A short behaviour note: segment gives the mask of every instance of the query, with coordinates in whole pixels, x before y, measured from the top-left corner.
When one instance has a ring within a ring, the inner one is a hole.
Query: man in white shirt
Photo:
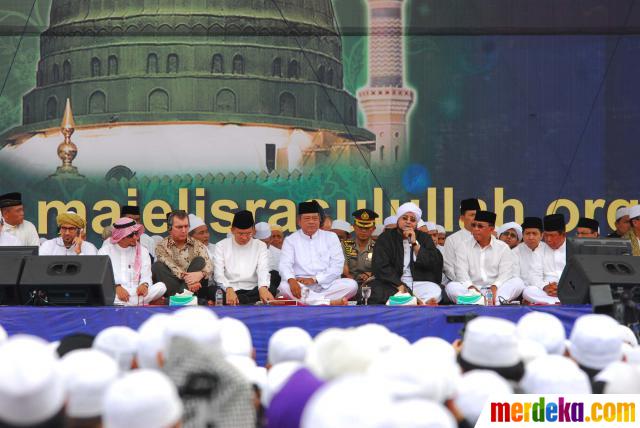
[[[461,252],[466,243],[473,240],[471,224],[474,220],[476,212],[480,210],[480,205],[476,198],[462,200],[460,206],[460,221],[463,222],[464,228],[454,233],[447,238],[444,244],[444,260],[443,271],[449,280],[456,281],[456,273],[455,268],[458,256]]]
[[[542,256],[543,248],[547,245],[542,241],[543,223],[542,218],[534,217],[525,217],[524,221],[521,226],[523,231],[524,242],[518,245],[513,251],[516,257],[516,267],[513,274],[520,277],[524,281],[526,286],[538,286],[542,287]],[[539,277],[540,284],[536,281]]]
[[[91,243],[84,240],[84,230],[86,226],[85,220],[74,212],[70,211],[58,215],[56,219],[60,236],[56,238],[46,241],[40,246],[39,255],[79,255],[92,256],[97,255],[97,248]]]
[[[558,304],[560,302],[557,296],[557,289],[559,280],[566,264],[566,243],[565,222],[563,214],[552,214],[544,217],[543,222],[544,229],[543,236],[545,243],[540,254],[542,269],[530,272],[531,285],[526,288],[523,293],[523,299],[528,302],[538,304]]]
[[[4,223],[2,216],[0,216],[0,246],[22,246],[22,243],[14,236],[8,233],[3,233]]]
[[[231,230],[232,236],[224,239],[216,244],[214,259],[214,277],[216,282],[226,293],[226,305],[253,305],[259,300],[265,303],[275,299],[269,290],[270,281],[269,272],[269,257],[267,245],[259,239],[254,239],[255,231],[253,215],[250,211],[242,210],[235,214],[232,223]]]
[[[137,206],[126,205],[121,207],[121,218],[129,218],[135,220],[137,224],[142,224],[140,210],[141,209]],[[155,259],[155,249],[156,243],[150,236],[145,233],[142,233],[139,240],[142,245],[147,249],[151,257]]]
[[[357,283],[353,279],[341,278],[345,260],[341,244],[336,233],[320,230],[320,218],[321,208],[317,201],[301,202],[298,206],[298,213],[297,222],[300,229],[286,238],[283,245],[279,268],[282,281],[279,287],[280,294],[290,299],[302,300],[309,304],[347,304],[348,299],[354,296],[357,291]]]
[[[508,222],[496,229],[498,239],[504,242],[513,250],[521,243],[523,235],[522,227],[518,224],[514,222]]]
[[[114,305],[134,306],[160,302],[159,300],[167,290],[163,282],[152,283],[151,262],[148,250],[139,242],[139,237],[144,231],[144,227],[131,218],[121,218],[114,223],[114,227],[111,237],[99,251],[98,255],[106,255],[110,257],[113,269],[116,295]]]
[[[500,304],[502,298],[508,302],[518,299],[524,288],[524,284],[521,279],[513,276],[515,256],[507,244],[497,239],[493,236],[496,214],[488,211],[476,211],[474,220],[471,224],[473,240],[463,244],[462,252],[458,254],[455,270],[457,280],[447,284],[445,288],[452,302],[457,302],[459,296],[475,293],[480,293],[483,286],[491,289],[493,298],[488,304]]]
[[[40,242],[36,228],[32,223],[24,219],[24,208],[22,202],[22,198],[20,193],[10,193],[0,196],[0,214],[4,219],[4,231],[16,237],[20,241],[22,246],[39,246]]]

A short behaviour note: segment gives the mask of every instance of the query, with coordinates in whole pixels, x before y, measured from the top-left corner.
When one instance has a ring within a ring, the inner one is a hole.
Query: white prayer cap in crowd
[[[635,205],[629,208],[629,215],[630,219],[637,218],[635,217],[640,217],[640,205]]]
[[[470,426],[474,426],[479,418],[485,403],[491,395],[502,395],[513,394],[513,390],[508,381],[492,371],[486,370],[473,370],[463,374],[458,384],[457,392],[454,401],[456,406],[463,415]]]
[[[617,209],[615,215],[615,219],[616,221],[625,216],[628,216],[629,214],[629,208],[627,207],[621,207]]]
[[[526,366],[524,378],[519,382],[525,394],[591,394],[591,384],[588,376],[575,362],[568,358],[558,355],[548,355],[535,359]]]
[[[374,230],[372,234],[373,237],[377,237],[381,235],[384,231],[385,230],[385,226],[383,225],[377,225]]]
[[[511,367],[517,365],[521,360],[518,350],[518,342],[516,334],[516,327],[514,323],[510,321],[493,317],[481,316],[472,320],[468,323],[465,331],[460,355],[463,360],[477,366],[494,368],[505,367]]]
[[[304,362],[306,357],[307,351],[313,342],[311,336],[304,330],[298,327],[285,327],[277,331],[270,337],[268,345],[268,362],[273,365],[288,361],[295,361]]]
[[[526,314],[518,321],[516,330],[519,337],[533,340],[542,344],[545,348],[548,354],[555,354],[560,355],[564,354],[566,336],[564,327],[558,318],[548,313],[537,311],[533,311]]]
[[[155,369],[159,369],[158,360],[158,354],[165,352],[164,340],[165,330],[172,321],[172,316],[165,314],[154,314],[140,325],[138,332],[139,334],[137,355],[138,365],[142,368]]]
[[[603,390],[603,394],[640,394],[640,367],[620,361],[617,361],[612,363],[595,376],[594,380],[606,383]]]
[[[431,231],[437,231],[437,225],[435,223],[427,221],[428,222],[425,222],[426,225],[428,230]]]
[[[311,398],[304,409],[301,419],[301,428],[324,428],[347,427],[370,428],[385,428],[389,426],[389,422],[393,416],[393,403],[383,384],[376,380],[362,375],[351,375],[328,383],[321,387]]]
[[[446,234],[446,230],[443,226],[436,224],[436,230],[437,230],[439,234]]]
[[[575,322],[570,337],[569,350],[571,357],[582,366],[591,369],[603,369],[612,362],[621,360],[622,356],[622,345],[623,341],[618,324],[614,319],[606,315],[600,314],[589,314],[579,317]]]
[[[261,240],[267,239],[271,237],[271,227],[268,223],[264,222],[260,222],[255,224],[255,228],[256,232],[254,238]]]
[[[117,363],[108,355],[98,350],[92,349],[79,349],[66,354],[61,360],[61,368],[67,399],[65,411],[70,418],[92,418],[102,416],[103,412],[103,402],[106,392],[111,384],[118,378],[119,370]]]
[[[427,226],[427,224],[424,220],[420,219],[418,221],[417,227],[420,228],[420,227]]]
[[[393,215],[385,218],[383,222],[383,226],[386,226],[393,225],[397,224],[398,216],[393,216]]]
[[[8,335],[5,329],[0,325],[0,344],[4,343],[8,338]]]
[[[125,372],[130,370],[135,359],[138,347],[139,333],[126,326],[113,326],[105,329],[98,333],[95,338],[92,345],[93,348],[103,352],[115,360],[119,367],[120,371]]]
[[[165,332],[165,347],[168,347],[173,337],[184,337],[203,345],[210,346],[219,347],[221,342],[220,321],[217,316],[211,309],[201,306],[188,306],[180,309],[173,313],[171,321],[166,327]]]
[[[429,355],[429,362],[436,361],[450,362],[455,364],[457,356],[456,351],[450,343],[443,339],[438,337],[423,337],[414,343],[412,347],[420,349],[424,353]]]
[[[183,409],[181,400],[178,394],[176,387],[167,376],[159,371],[153,370],[140,369],[128,373],[123,377],[115,381],[107,391],[104,402],[103,428],[161,428],[170,427],[181,421]]]
[[[515,222],[508,222],[497,228],[496,231],[498,235],[499,236],[510,229],[514,229],[518,237],[518,240],[521,241],[523,236],[523,233],[521,225]]]
[[[398,218],[409,212],[413,213],[418,219],[421,218],[422,214],[422,210],[415,204],[411,202],[408,202],[403,204],[397,209],[396,214]]]
[[[525,338],[518,338],[518,351],[520,355],[521,360],[526,364],[540,357],[547,355],[547,352],[543,345],[531,339]]]
[[[397,348],[381,354],[372,362],[368,369],[367,374],[383,383],[394,401],[413,399],[426,399],[442,403],[451,398],[455,392],[456,384],[460,376],[460,369],[457,364],[451,361],[447,362],[443,359],[429,361],[429,356],[423,348],[407,347],[405,348]]]
[[[251,357],[236,355],[226,355],[226,360],[240,372],[248,382],[257,386],[262,390],[265,388],[267,380],[267,370],[263,367],[258,367],[255,361]]]
[[[251,357],[253,353],[253,344],[250,332],[244,323],[234,318],[225,317],[221,319],[219,323],[221,344],[222,350],[225,355],[235,355],[247,357]]]
[[[50,419],[59,413],[63,407],[65,398],[64,386],[57,357],[55,353],[50,350],[45,341],[36,337],[24,335],[16,335],[7,340],[0,348],[0,421],[13,425],[36,425]]]
[[[199,217],[193,214],[189,214],[188,216],[189,222],[189,232],[191,232],[195,229],[201,226],[205,226],[205,224],[203,220]]]
[[[624,325],[619,325],[620,334],[621,334],[623,342],[631,346],[632,347],[637,347],[638,345],[638,340],[634,332],[628,327]]]
[[[384,326],[380,324],[369,323],[357,327],[357,328],[350,330],[356,333],[360,339],[375,347],[376,352],[386,352],[393,346],[398,344],[396,338],[392,337],[393,334]],[[406,342],[406,346],[410,343]]]
[[[353,232],[353,228],[351,224],[346,221],[337,219],[332,221],[331,229],[340,230],[350,233]]]
[[[267,372],[266,379],[266,385],[263,389],[261,395],[261,402],[264,407],[268,407],[272,399],[286,383],[293,374],[303,366],[299,361],[287,361],[275,365]]]
[[[389,421],[388,427],[393,428],[457,428],[457,424],[453,416],[443,405],[433,401],[427,400],[415,399],[400,402],[393,405],[393,413]]]

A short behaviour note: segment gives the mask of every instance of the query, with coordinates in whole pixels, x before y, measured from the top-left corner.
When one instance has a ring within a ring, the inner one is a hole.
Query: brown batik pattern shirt
[[[156,248],[156,256],[158,260],[166,265],[176,277],[181,278],[194,258],[201,257],[205,260],[206,264],[202,271],[205,275],[205,279],[209,277],[213,271],[213,266],[207,248],[200,242],[188,236],[186,244],[182,249],[178,248],[176,244],[171,237],[166,237],[160,242]]]

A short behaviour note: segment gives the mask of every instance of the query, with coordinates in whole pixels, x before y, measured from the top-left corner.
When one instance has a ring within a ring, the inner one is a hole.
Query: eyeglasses
[[[477,229],[481,229],[481,230],[488,227],[488,225],[476,222],[472,222],[471,225],[472,228]]]
[[[79,228],[75,227],[69,227],[61,226],[60,229],[61,232],[69,232],[79,230]]]
[[[139,236],[139,232],[135,231],[137,232],[132,232],[132,233],[126,236],[126,238],[133,238],[135,236]]]
[[[408,222],[415,223],[417,222],[417,218],[413,216],[411,216],[404,215],[399,218],[402,220]]]
[[[514,239],[518,239],[518,237],[516,233],[510,232],[505,232],[500,235],[503,236]]]

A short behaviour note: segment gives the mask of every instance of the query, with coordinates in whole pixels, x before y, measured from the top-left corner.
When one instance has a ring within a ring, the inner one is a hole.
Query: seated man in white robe
[[[84,231],[86,224],[84,219],[74,212],[69,212],[59,214],[56,219],[60,237],[45,241],[40,247],[39,252],[40,255],[96,255],[98,250],[93,244],[84,240]]]
[[[251,305],[260,300],[265,303],[275,299],[269,290],[269,259],[267,245],[258,239],[254,239],[255,231],[253,215],[249,210],[238,211],[234,216],[231,227],[232,236],[224,239],[216,244],[214,259],[214,277],[216,282],[226,293],[226,305]]]
[[[11,234],[20,241],[22,246],[40,246],[40,241],[36,228],[32,223],[26,220],[22,200],[22,195],[17,192],[0,195],[0,215],[4,220],[4,232]]]
[[[453,302],[458,302],[458,297],[482,292],[482,288],[491,289],[492,297],[486,304],[493,305],[500,304],[502,300],[509,302],[519,298],[525,286],[521,278],[513,276],[514,270],[515,256],[508,245],[493,236],[496,214],[488,211],[477,211],[474,220],[471,224],[473,239],[462,246],[461,250],[456,259],[455,273],[457,280],[446,284],[446,291]]]
[[[308,304],[347,304],[348,300],[357,293],[357,283],[353,279],[341,278],[345,261],[342,246],[336,234],[328,231],[320,230],[320,218],[321,208],[317,201],[299,203],[297,222],[300,229],[286,238],[283,245],[279,268],[282,280],[279,287],[279,293],[287,298],[300,301],[304,300]]]
[[[152,279],[150,252],[139,242],[139,237],[144,231],[144,227],[129,218],[121,218],[114,223],[114,227],[111,237],[99,251],[97,255],[106,255],[110,257],[113,269],[116,295],[114,305],[134,306],[155,303],[160,303],[160,299],[166,291],[165,283],[160,282],[153,284]]]
[[[473,241],[471,224],[474,220],[476,212],[480,210],[479,199],[471,198],[462,200],[460,206],[460,215],[459,219],[463,224],[463,228],[452,234],[445,240],[444,247],[444,264],[443,270],[445,275],[452,281],[457,281],[455,269],[457,261],[458,255],[462,253],[461,249],[469,242]]]
[[[498,237],[498,239],[504,242],[513,250],[521,243],[523,235],[522,227],[518,224],[514,222],[508,222],[496,229]]]
[[[542,255],[543,249],[546,245],[542,240],[543,226],[543,222],[541,218],[537,217],[525,217],[521,226],[523,231],[523,242],[513,249],[516,259],[517,264],[514,270],[514,275],[520,277],[524,282],[526,287],[536,285],[536,278],[540,278],[540,283],[542,280]]]
[[[542,247],[540,255],[541,261],[541,268],[530,273],[531,281],[531,285],[526,288],[523,293],[523,299],[527,302],[537,304],[558,304],[560,302],[557,296],[558,292],[558,283],[562,273],[566,264],[566,241],[565,222],[563,214],[558,213],[545,216],[543,220],[544,231],[543,236],[546,245]]]
[[[0,216],[0,246],[22,246],[22,243],[14,236],[10,234],[5,232],[3,234],[4,222],[2,216]]]
[[[215,247],[216,245],[210,242],[210,233],[208,227],[202,219],[193,214],[189,214],[189,236],[200,242],[207,247],[208,253],[213,264],[213,259],[215,252]]]
[[[121,207],[121,212],[120,216],[123,218],[129,218],[135,220],[137,224],[142,224],[140,210],[141,209],[137,206],[126,205]],[[155,251],[156,243],[150,236],[143,232],[140,236],[140,242],[148,251],[151,257],[155,259]]]

